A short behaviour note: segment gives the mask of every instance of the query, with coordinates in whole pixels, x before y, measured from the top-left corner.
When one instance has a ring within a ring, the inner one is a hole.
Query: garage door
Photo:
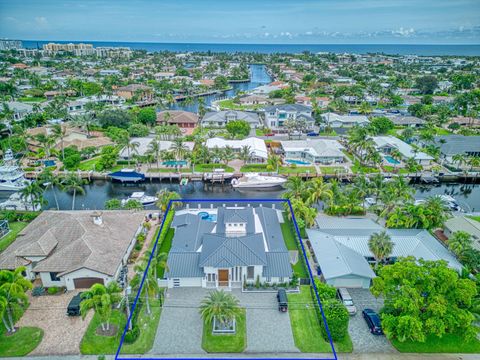
[[[336,278],[334,281],[333,285],[338,288],[338,287],[355,288],[360,288],[364,287],[364,283],[363,278],[356,278],[358,279],[352,278]]]
[[[103,279],[99,278],[87,277],[89,278],[80,278],[74,279],[74,287],[77,288],[89,288],[93,285],[98,283],[100,284],[104,284],[104,283]]]

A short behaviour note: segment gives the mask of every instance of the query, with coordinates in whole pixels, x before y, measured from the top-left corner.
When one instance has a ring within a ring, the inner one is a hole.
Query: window
[[[57,275],[59,274],[56,272],[50,272],[50,277],[51,281],[59,281],[61,280]]]
[[[282,277],[280,277],[279,280],[280,283],[283,283],[284,282],[284,278]]]
[[[254,266],[248,266],[247,269],[247,279],[254,279]]]

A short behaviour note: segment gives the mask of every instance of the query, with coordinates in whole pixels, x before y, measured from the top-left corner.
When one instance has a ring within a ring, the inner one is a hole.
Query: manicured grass
[[[265,136],[266,133],[265,132],[263,129],[257,129],[255,130],[256,136]]]
[[[210,353],[236,353],[243,352],[245,349],[247,344],[246,331],[246,309],[242,309],[242,314],[236,318],[236,334],[226,334],[216,335],[212,334],[212,324],[205,322],[203,327],[202,346],[203,350]]]
[[[292,265],[293,270],[295,274],[296,274],[298,278],[308,278],[309,275],[303,261],[303,254],[301,249],[297,245],[291,226],[292,226],[290,221],[283,222],[281,225],[282,234],[284,238],[285,243],[288,250],[296,250],[300,253],[298,255],[298,260],[296,264]]]
[[[247,172],[269,172],[269,170],[267,168],[267,164],[246,164],[248,165],[243,165],[240,170],[240,171],[244,173]]]
[[[387,172],[389,172],[401,174],[407,174],[410,172],[404,168],[396,168],[392,166],[382,166],[383,170]]]
[[[478,222],[480,222],[480,216],[470,216],[468,217]]]
[[[40,343],[43,337],[44,333],[42,329],[34,327],[22,327],[13,335],[7,336],[3,333],[0,337],[0,357],[5,357],[24,356],[28,354],[36,348]]]
[[[232,167],[222,164],[197,164],[196,166],[195,164],[194,171],[197,172],[210,172],[214,169],[218,169],[221,168],[225,170],[227,172],[234,172],[234,170]]]
[[[171,248],[174,235],[174,228],[169,228],[165,237],[165,238],[158,249],[158,254],[164,253],[168,254]],[[162,279],[164,274],[165,269],[158,264],[157,269],[157,274],[158,278]]]
[[[392,345],[400,352],[413,353],[480,353],[480,341],[477,339],[467,341],[459,334],[447,334],[440,338],[433,335],[427,337],[426,341],[423,343],[407,341],[405,342],[400,342],[396,339],[391,340]]]
[[[263,107],[263,105],[251,105],[247,106],[235,103],[234,103],[233,99],[228,99],[220,101],[218,103],[219,107],[220,105],[221,110],[228,109],[244,111],[245,110],[255,110]]]
[[[80,350],[82,354],[112,354],[116,353],[126,322],[126,318],[124,314],[117,310],[112,311],[110,325],[115,324],[118,328],[117,333],[113,336],[100,336],[96,334],[96,330],[101,324],[100,318],[95,313],[84,335],[80,344]]]
[[[361,165],[358,162],[351,166],[351,168],[352,172],[357,173],[367,173],[365,174],[372,173],[377,173],[381,171],[377,168],[368,167]]]
[[[288,293],[289,308],[288,311],[290,318],[295,344],[300,351],[307,353],[328,353],[332,352],[330,343],[323,338],[322,331],[320,325],[320,321],[317,317],[317,313],[314,307],[316,303],[312,297],[309,286],[300,286],[300,293]],[[342,341],[334,344],[336,352],[352,352],[353,346],[350,337],[347,335]]]
[[[14,242],[16,238],[18,233],[25,228],[28,224],[27,222],[23,222],[19,221],[17,222],[13,222],[9,224],[10,230],[10,231],[7,235],[0,239],[0,252],[6,249],[10,244]]]
[[[279,168],[279,173],[282,174],[304,174],[308,173],[312,174],[316,174],[316,170],[314,166],[299,166],[293,167],[287,166],[283,166]]]
[[[22,97],[18,98],[18,101],[23,102],[43,102],[47,101],[47,99],[43,97]]]
[[[320,169],[322,174],[335,174],[340,173],[338,174],[346,173],[346,172],[345,168],[341,167],[335,167],[325,166],[321,166]]]
[[[140,328],[140,335],[134,343],[130,344],[123,343],[121,351],[122,354],[144,354],[151,350],[152,346],[153,346],[161,312],[160,301],[158,300],[151,300],[151,314],[147,314],[147,308],[144,303],[137,321],[137,324]]]
[[[437,127],[435,127],[435,131],[436,135],[450,135],[453,133],[443,128]]]
[[[179,173],[177,172],[184,173],[188,173],[192,172],[191,168],[189,167],[183,167],[178,169],[174,168],[151,168],[146,171],[149,173]]]
[[[95,157],[90,159],[83,161],[79,164],[78,169],[81,171],[99,171],[96,167],[100,159],[100,157]],[[109,172],[113,172],[118,171],[125,167],[124,165],[116,165],[111,169],[105,170],[103,171]]]

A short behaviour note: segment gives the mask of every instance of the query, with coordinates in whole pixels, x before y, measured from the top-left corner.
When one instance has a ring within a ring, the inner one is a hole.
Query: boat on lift
[[[145,179],[145,175],[136,171],[135,170],[135,169],[124,168],[119,171],[108,174],[109,177],[113,180],[119,181],[123,183],[124,182],[132,182],[136,183],[137,182],[144,181]]]
[[[278,188],[283,186],[287,179],[282,177],[276,176],[268,176],[260,175],[257,173],[247,173],[241,179],[232,179],[232,187],[238,189],[261,189]]]
[[[4,154],[3,161],[3,165],[0,166],[0,191],[18,191],[23,189],[29,184],[29,180],[25,178],[23,170],[19,167],[11,149],[7,149]]]

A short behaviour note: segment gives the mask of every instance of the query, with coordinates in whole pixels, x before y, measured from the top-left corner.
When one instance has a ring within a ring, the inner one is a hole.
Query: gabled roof
[[[225,234],[225,223],[229,221],[226,220],[230,217],[235,213],[243,219],[243,222],[246,222],[246,233],[251,234],[255,232],[254,218],[252,208],[246,208],[232,209],[224,207],[219,207],[217,213],[217,221],[216,234]]]
[[[203,277],[204,275],[202,269],[199,264],[200,253],[196,252],[181,253],[175,252],[170,252],[168,258],[168,268],[167,277]]]
[[[242,266],[267,265],[267,262],[261,234],[254,234],[241,237],[226,237],[222,235],[208,234],[203,237],[202,251],[199,262],[199,266],[203,267],[208,266],[219,268],[226,267]]]
[[[266,252],[267,265],[264,269],[263,276],[268,277],[291,277],[293,272],[291,266],[288,252]]]
[[[237,210],[232,210],[234,211],[227,212],[224,217],[224,223],[245,223],[246,221],[246,219],[245,218],[241,216]]]
[[[17,250],[16,253],[17,256],[46,256],[50,254],[53,249],[57,246],[58,242],[53,232],[49,228],[38,240],[38,241],[27,244],[23,247]]]

